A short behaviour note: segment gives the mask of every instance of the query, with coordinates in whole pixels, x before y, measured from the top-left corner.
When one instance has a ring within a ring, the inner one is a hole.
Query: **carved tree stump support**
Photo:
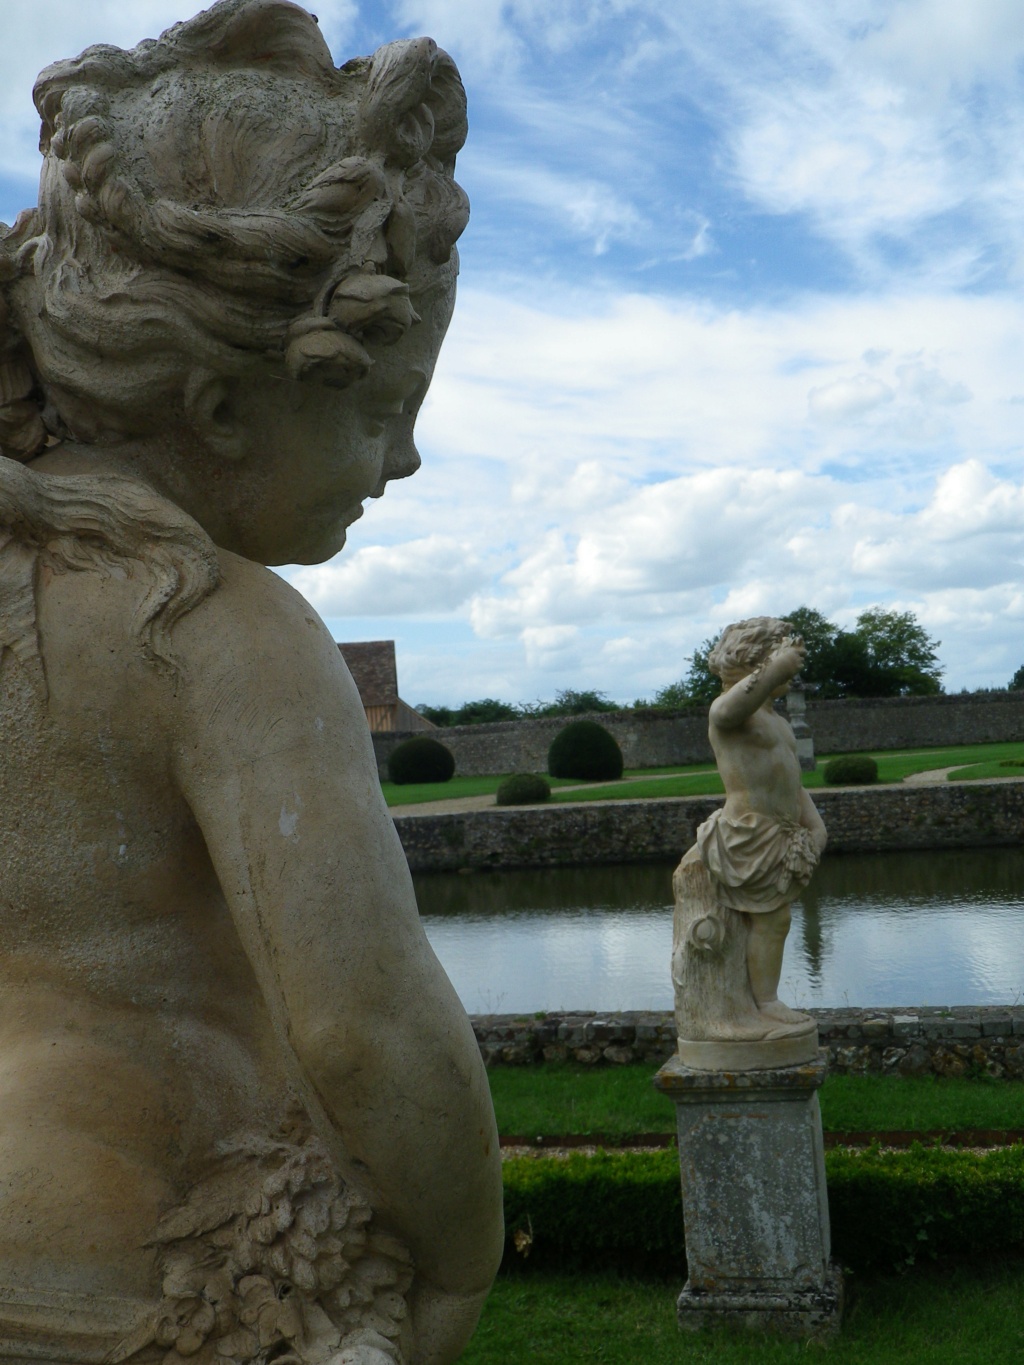
[[[826,1054],[821,1050],[813,1061],[797,1066],[731,1072],[696,1070],[674,1057],[658,1073],[653,1083],[676,1104],[688,1279],[676,1303],[680,1329],[695,1331],[709,1324],[723,1322],[792,1337],[823,1337],[837,1332],[842,1312],[843,1286],[841,1271],[830,1262],[830,1233],[818,1091],[827,1071]]]
[[[818,1054],[817,1026],[808,1015],[804,1024],[776,1025],[760,1014],[750,986],[747,957],[750,917],[717,901],[712,880],[695,847],[686,854],[673,876],[675,903],[672,963],[679,1059],[687,1065],[709,1071],[783,1067],[808,1062]]]

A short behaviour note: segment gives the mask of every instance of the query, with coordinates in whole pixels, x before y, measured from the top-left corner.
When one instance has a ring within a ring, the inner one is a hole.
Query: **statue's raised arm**
[[[453,175],[466,127],[464,92],[453,62],[428,39],[398,42],[337,68],[311,15],[284,0],[228,0],[131,51],[101,46],[45,70],[35,88],[44,158],[39,204],[0,232],[0,950],[0,1317],[3,1358],[211,1365],[443,1365],[463,1351],[496,1268],[502,1247],[500,1161],[486,1078],[468,1020],[422,933],[406,863],[381,794],[362,707],[333,640],[310,607],[264,566],[329,559],[368,500],[419,466],[412,431],[451,313],[466,200]]]

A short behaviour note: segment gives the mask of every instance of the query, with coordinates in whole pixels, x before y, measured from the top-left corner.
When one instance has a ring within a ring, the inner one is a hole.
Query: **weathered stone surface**
[[[722,804],[721,798],[701,797],[499,809],[449,815],[392,815],[413,872],[444,871],[484,867],[525,867],[666,861],[694,843],[697,828]],[[829,830],[829,853],[870,852],[1004,846],[1019,847],[1024,821],[1024,781],[905,787],[901,785],[815,791],[815,801]]]
[[[466,202],[452,171],[466,132],[465,98],[455,64],[428,39],[404,40],[337,67],[313,16],[283,0],[227,0],[127,53],[105,45],[47,68],[35,86],[44,159],[39,205],[0,229],[0,1099],[0,1317],[5,1358],[57,1361],[387,1362],[454,1361],[463,1352],[502,1252],[502,1190],[496,1126],[474,1033],[422,930],[406,862],[381,795],[364,712],[333,638],[308,604],[266,566],[332,558],[367,501],[418,466],[412,429],[450,317]],[[512,1039],[501,1060],[532,1060],[532,1044]]]
[[[956,1075],[976,1071],[992,1074],[1024,1075],[1024,1044],[1012,1026],[1024,1022],[1024,1007],[923,1007],[914,1013],[921,1030],[909,1038],[904,1031],[905,1012],[869,1010],[861,1014],[845,1009],[813,1011],[821,1043],[828,1051],[830,1070],[837,1074],[893,1071],[900,1075],[946,1074],[951,1065]],[[510,1020],[503,1016],[477,1016],[473,1022],[482,1050],[500,1050],[513,1036],[528,1044],[534,1061],[544,1061],[551,1046],[547,1039],[557,1039],[550,1060],[574,1060],[579,1049],[587,1046],[589,1063],[596,1064],[592,1052],[596,1045],[587,1039],[587,1016],[549,1014],[543,1021],[524,1019]],[[672,1055],[676,1045],[674,1021],[671,1012],[632,1012],[600,1015],[602,1033],[610,1040],[600,1053],[606,1063],[608,1046],[630,1050],[636,1059],[658,1067]],[[974,1041],[952,1036],[953,1023],[972,1025]],[[875,1021],[871,1039],[863,1036],[862,1017]]]
[[[811,878],[827,839],[817,808],[803,788],[795,738],[789,722],[774,709],[802,665],[806,649],[785,620],[759,616],[729,625],[709,655],[709,667],[722,679],[722,690],[709,709],[709,737],[726,793],[725,804],[700,825],[673,878],[674,912],[672,963],[679,1055],[685,1065],[703,1070],[765,1068],[799,1063],[817,1054],[817,1033],[811,1017],[780,1002],[778,991],[791,905]]]
[[[762,1334],[768,1333],[790,1339],[824,1340],[836,1335],[841,1323],[844,1300],[843,1275],[837,1266],[830,1266],[822,1286],[785,1292],[750,1293],[704,1292],[685,1287],[677,1300],[677,1320],[682,1331],[699,1331],[708,1326],[724,1325]]]
[[[695,1072],[674,1058],[656,1076],[654,1084],[676,1104],[688,1279],[678,1302],[679,1325],[691,1329],[708,1321],[731,1321],[798,1334],[818,1334],[837,1325],[840,1308],[835,1272],[830,1263],[830,1238],[821,1123],[817,1092],[827,1071],[823,1053],[813,1063],[797,1067],[728,1073]]]

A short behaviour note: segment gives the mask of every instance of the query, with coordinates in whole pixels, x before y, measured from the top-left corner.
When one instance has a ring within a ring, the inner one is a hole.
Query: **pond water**
[[[794,912],[779,992],[788,1003],[805,1007],[1013,1004],[1024,1001],[1024,849],[827,856]],[[469,1013],[528,1013],[566,1009],[671,1009],[673,1001],[669,972],[672,915],[671,864],[418,875],[416,888],[426,932]]]

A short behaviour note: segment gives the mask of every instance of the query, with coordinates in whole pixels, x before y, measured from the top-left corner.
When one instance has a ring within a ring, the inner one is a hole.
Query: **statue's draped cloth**
[[[807,884],[819,860],[809,829],[795,822],[775,820],[755,811],[732,817],[719,809],[698,828],[696,838],[701,859],[712,878],[717,899],[727,907],[745,913],[768,913],[792,902]]]

